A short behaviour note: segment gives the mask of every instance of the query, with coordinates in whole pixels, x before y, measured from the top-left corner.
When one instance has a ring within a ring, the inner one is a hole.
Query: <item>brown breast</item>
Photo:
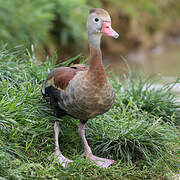
[[[60,94],[61,99],[66,99],[65,101],[61,101],[61,108],[65,108],[63,109],[68,112],[68,114],[72,115],[72,116],[82,120],[86,120],[94,117],[98,115],[102,114],[106,112],[112,107],[114,103],[115,95],[114,91],[111,85],[108,81],[104,85],[103,87],[99,88],[92,83],[90,83],[88,79],[86,77],[87,73],[85,72],[78,72],[74,78],[70,81],[69,85],[66,90],[67,91],[61,91]]]

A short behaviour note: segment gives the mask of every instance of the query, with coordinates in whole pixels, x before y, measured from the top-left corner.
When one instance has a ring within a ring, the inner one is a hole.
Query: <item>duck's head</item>
[[[103,34],[109,36],[116,38],[118,38],[119,34],[112,29],[111,24],[111,20],[110,16],[106,10],[99,8],[95,8],[91,10],[88,18],[87,25],[88,35],[90,43],[91,43],[92,40],[95,41],[95,36],[98,40],[98,37],[101,37]]]

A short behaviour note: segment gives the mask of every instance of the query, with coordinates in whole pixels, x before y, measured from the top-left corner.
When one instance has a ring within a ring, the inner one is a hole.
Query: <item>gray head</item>
[[[106,10],[100,8],[96,8],[91,10],[88,18],[87,23],[88,37],[90,45],[95,46],[97,47],[99,43],[100,46],[100,40],[102,35],[104,34],[108,36],[111,36],[115,38],[118,38],[118,33],[113,30],[111,26],[111,20],[110,16]]]

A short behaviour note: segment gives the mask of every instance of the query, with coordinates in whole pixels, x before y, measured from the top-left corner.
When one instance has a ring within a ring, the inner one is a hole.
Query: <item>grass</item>
[[[55,66],[55,58],[40,64],[36,59],[34,55],[21,47],[9,49],[5,46],[1,46],[0,51],[0,151],[0,179],[168,179],[179,172],[180,162],[178,158],[179,152],[179,142],[180,138],[179,133],[179,104],[176,103],[176,96],[171,93],[172,84],[165,86],[158,90],[151,88],[153,84],[149,78],[143,79],[141,75],[135,79],[131,73],[125,81],[125,83],[121,83],[116,77],[111,80],[116,92],[116,100],[114,108],[105,114],[88,121],[86,134],[89,142],[95,154],[103,157],[114,158],[117,162],[115,165],[107,169],[102,169],[94,166],[80,157],[83,150],[80,139],[77,132],[79,121],[67,116],[60,120],[61,131],[60,136],[61,149],[64,155],[75,161],[65,170],[55,162],[51,156],[54,149],[53,128],[53,124],[56,119],[53,115],[52,111],[49,106],[43,99],[40,93],[41,85],[49,73]],[[77,58],[73,58],[63,65],[67,65]]]

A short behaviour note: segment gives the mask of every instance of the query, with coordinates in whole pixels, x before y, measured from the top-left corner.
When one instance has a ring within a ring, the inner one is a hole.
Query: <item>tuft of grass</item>
[[[130,74],[125,83],[119,82],[118,78],[111,80],[116,92],[116,100],[114,108],[105,114],[88,121],[87,126],[87,138],[92,149],[96,155],[113,158],[118,162],[108,169],[103,169],[96,167],[87,160],[82,159],[80,155],[83,151],[80,139],[77,132],[79,121],[67,116],[60,120],[61,132],[59,137],[61,150],[64,155],[74,160],[66,170],[60,166],[51,158],[54,148],[53,125],[54,121],[57,120],[49,106],[44,100],[40,93],[41,85],[49,73],[55,66],[55,57],[47,61],[42,64],[37,61],[33,53],[33,47],[31,53],[20,46],[9,50],[6,45],[1,45],[0,52],[0,152],[0,178],[17,179],[31,179],[35,178],[44,179],[143,179],[166,179],[171,177],[178,172],[179,164],[178,156],[179,138],[179,127],[178,120],[179,106],[176,102],[176,96],[171,93],[171,85],[165,87],[158,90],[151,88],[153,84],[148,78],[144,80],[141,76],[135,79]],[[77,57],[71,59],[65,64],[60,64],[56,66],[70,65],[74,59],[79,58],[79,54]]]

